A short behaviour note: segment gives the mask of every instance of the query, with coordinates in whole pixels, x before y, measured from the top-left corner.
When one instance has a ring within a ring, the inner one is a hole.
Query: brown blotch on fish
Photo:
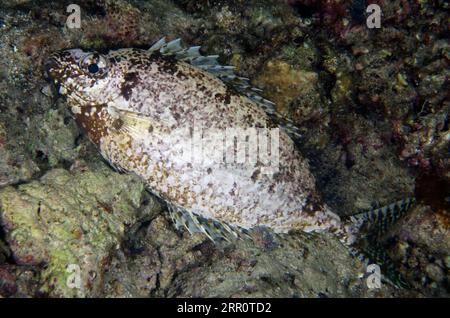
[[[166,72],[173,75],[177,74],[179,71],[177,64],[178,63],[176,59],[172,56],[163,56],[158,52],[153,52],[149,59],[150,62],[157,62],[161,69],[161,71]]]
[[[124,124],[122,119],[118,118],[119,119],[114,120],[112,123],[113,128],[117,130],[119,130],[123,125]]]
[[[132,89],[138,84],[139,80],[137,73],[133,72],[129,72],[124,75],[124,81],[121,86],[121,92],[123,96],[128,101],[130,97],[132,92]]]
[[[92,142],[98,145],[102,137],[107,134],[107,125],[105,124],[109,115],[107,112],[105,107],[101,107],[99,112],[95,106],[85,106],[82,112],[73,114],[75,119],[83,128],[87,133]],[[85,113],[91,114],[86,117]]]
[[[256,181],[261,173],[261,170],[260,169],[256,169],[256,171],[255,169],[252,175],[251,178],[253,181]]]

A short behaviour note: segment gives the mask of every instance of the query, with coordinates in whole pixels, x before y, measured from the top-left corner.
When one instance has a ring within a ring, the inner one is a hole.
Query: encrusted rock
[[[86,296],[93,295],[101,285],[104,266],[108,264],[111,253],[118,248],[125,233],[142,216],[137,213],[143,197],[143,184],[130,175],[117,174],[104,166],[95,171],[75,171],[71,172],[61,169],[51,170],[39,180],[17,187],[6,187],[0,191],[0,208],[1,224],[5,232],[6,240],[12,252],[12,258],[16,264],[34,266],[42,270],[41,275],[39,293],[55,296]]]

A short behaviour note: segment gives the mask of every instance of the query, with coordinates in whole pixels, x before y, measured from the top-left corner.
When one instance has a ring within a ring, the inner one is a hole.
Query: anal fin
[[[239,227],[234,226],[212,219],[208,219],[191,212],[184,208],[172,203],[167,203],[169,214],[176,228],[179,229],[184,227],[190,234],[199,233],[204,233],[209,239],[215,243],[217,243],[222,240],[230,242],[240,239],[251,238],[247,230]]]

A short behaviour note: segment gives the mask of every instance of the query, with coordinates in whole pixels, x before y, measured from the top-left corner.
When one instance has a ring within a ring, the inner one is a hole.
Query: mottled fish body
[[[291,229],[301,229],[305,231],[322,230],[339,225],[339,218],[322,204],[315,190],[314,179],[309,170],[307,162],[295,148],[293,141],[283,129],[271,135],[278,137],[277,166],[273,172],[266,172],[267,168],[258,162],[253,166],[234,164],[225,164],[205,158],[194,157],[216,152],[217,141],[208,143],[208,136],[217,138],[222,131],[225,155],[230,132],[251,129],[264,133],[277,129],[270,117],[259,104],[237,91],[209,72],[184,61],[176,59],[173,55],[165,56],[158,50],[120,49],[101,55],[97,53],[86,53],[80,50],[71,50],[60,53],[58,69],[61,75],[53,75],[60,83],[74,118],[98,147],[105,158],[120,169],[135,173],[142,178],[153,192],[165,200],[197,215],[247,229],[259,225],[265,225],[279,232],[286,232]],[[190,159],[180,153],[193,145],[193,131],[200,127],[203,141],[200,155],[194,151]],[[50,73],[55,74],[56,67]]]
[[[184,225],[189,229],[198,228],[211,238],[259,226],[266,226],[281,234],[295,228],[306,232],[325,231],[334,233],[347,247],[353,245],[359,227],[367,220],[387,223],[394,220],[409,207],[411,201],[401,201],[387,208],[371,211],[345,224],[322,202],[315,188],[315,183],[307,162],[295,147],[292,136],[296,134],[295,127],[276,113],[273,104],[257,95],[246,79],[235,76],[231,67],[218,65],[216,56],[201,56],[198,47],[183,49],[178,40],[167,43],[162,39],[148,50],[132,49],[113,50],[103,54],[76,49],[55,53],[49,60],[47,67],[48,76],[60,85],[60,92],[67,96],[67,103],[73,116],[102,154],[117,169],[135,174],[142,178],[152,192],[166,201],[173,215],[180,215],[185,217],[173,217],[178,225]],[[235,137],[239,140],[244,134],[245,154],[258,153],[258,157],[250,163],[233,161],[240,150],[236,148]],[[259,157],[265,151],[270,159],[276,158],[274,166]]]

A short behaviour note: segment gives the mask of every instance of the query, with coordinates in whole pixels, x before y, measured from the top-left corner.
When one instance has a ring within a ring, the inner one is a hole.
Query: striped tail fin
[[[387,253],[380,241],[383,235],[392,226],[407,213],[412,206],[416,202],[415,198],[411,197],[393,203],[389,205],[356,214],[350,217],[351,223],[351,229],[352,233],[358,232],[358,237],[356,241],[352,243],[351,249],[356,251],[360,258],[380,266],[385,277],[397,286],[406,289],[408,285],[402,274],[397,270],[394,263]]]
[[[379,265],[385,277],[391,282],[397,286],[401,288],[409,288],[410,286],[402,274],[398,271],[396,266],[392,260],[386,252],[385,248],[380,245],[368,245],[363,252],[367,257],[370,262],[374,263]]]

